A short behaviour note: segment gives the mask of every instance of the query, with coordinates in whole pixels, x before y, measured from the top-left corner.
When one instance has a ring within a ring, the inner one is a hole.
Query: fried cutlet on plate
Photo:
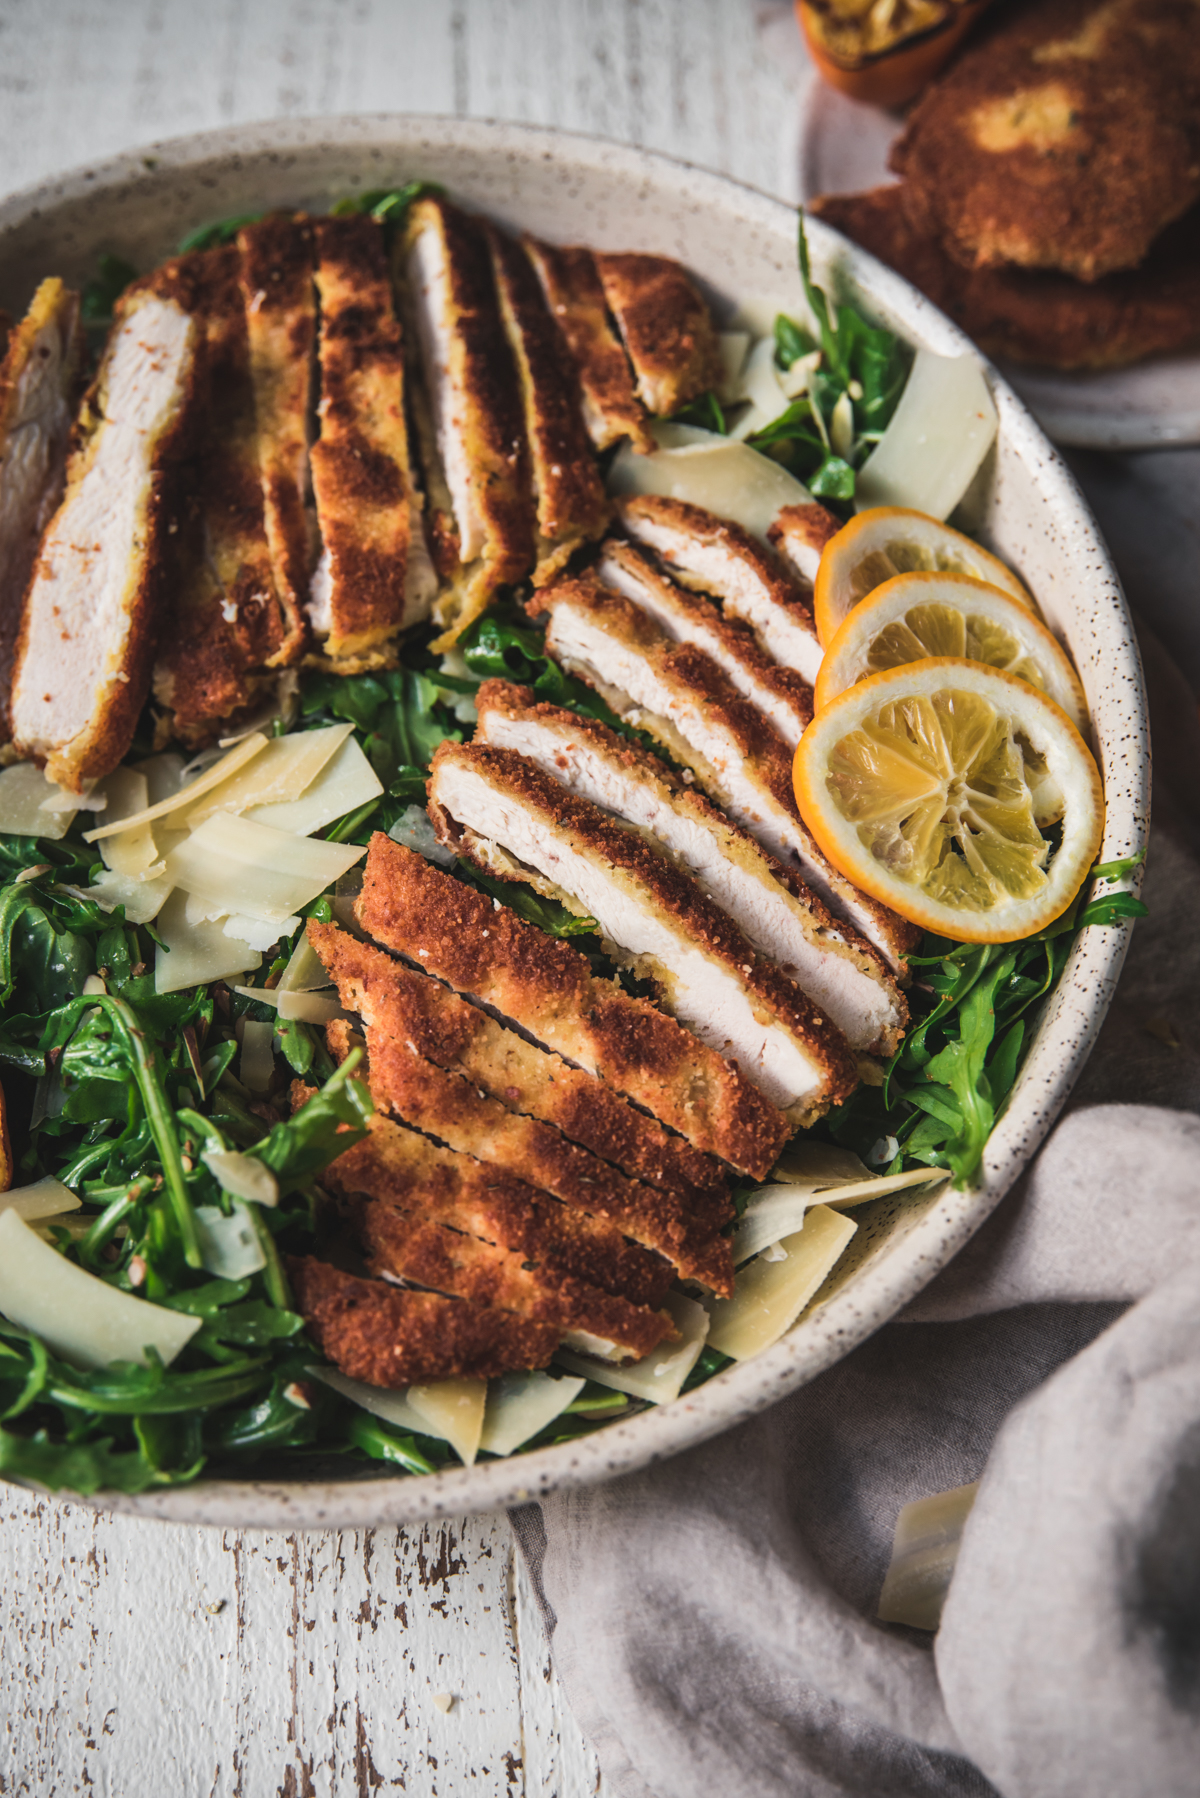
[[[971,270],[1009,265],[1062,271],[1087,281],[1139,265],[1162,230],[1200,199],[1200,13],[1194,0],[1029,0],[1019,7],[1000,9],[992,26],[919,101],[891,153],[890,167],[905,180],[904,201],[914,231],[940,240],[948,254]]]
[[[1090,284],[1056,272],[1013,268],[967,270],[950,258],[935,238],[915,230],[906,214],[901,186],[892,184],[859,194],[823,197],[810,203],[809,210],[910,280],[966,331],[987,353],[1019,362],[1067,370],[1113,368],[1200,343],[1200,208],[1194,208],[1166,229],[1140,268],[1110,274]]]

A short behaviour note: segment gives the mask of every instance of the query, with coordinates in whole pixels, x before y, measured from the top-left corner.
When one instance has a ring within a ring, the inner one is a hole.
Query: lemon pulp
[[[834,744],[828,760],[826,788],[839,813],[854,828],[863,847],[890,875],[934,902],[981,914],[1009,901],[1034,899],[1047,888],[1050,845],[1039,828],[1038,816],[1054,809],[1038,792],[1040,769],[1006,716],[979,694],[951,688],[889,702]]]
[[[882,671],[929,657],[961,657],[1002,669],[1045,693],[1046,679],[1036,660],[1025,652],[1017,637],[983,613],[966,613],[947,603],[929,602],[912,607],[904,616],[885,625],[869,644],[866,660],[870,672]]]

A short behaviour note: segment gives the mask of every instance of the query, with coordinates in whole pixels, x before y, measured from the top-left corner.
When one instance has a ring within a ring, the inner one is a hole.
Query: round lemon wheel
[[[1083,733],[1089,726],[1083,687],[1067,655],[1045,626],[1030,611],[999,588],[966,575],[913,573],[896,576],[885,582],[848,613],[823,658],[813,694],[819,712],[842,691],[870,675],[932,657],[965,658],[1010,673],[1048,695]]]
[[[1095,861],[1102,837],[1105,806],[1096,762],[1072,722],[1052,700],[1012,675],[959,658],[929,658],[874,675],[847,689],[817,714],[798,744],[794,764],[795,793],[802,818],[830,861],[861,889],[924,928],[961,941],[1004,942],[1024,938],[1053,921],[1067,908]],[[1044,832],[1052,822],[1062,826],[1057,843]]]
[[[970,539],[928,514],[903,508],[881,507],[863,510],[830,540],[823,551],[814,585],[814,611],[818,637],[824,648],[829,646],[848,613],[878,587],[899,574],[918,572],[965,574],[998,587],[1031,611],[1036,609],[1029,593],[1005,565]]]

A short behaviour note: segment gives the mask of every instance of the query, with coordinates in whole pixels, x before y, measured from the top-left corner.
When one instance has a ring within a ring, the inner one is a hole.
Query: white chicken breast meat
[[[604,544],[597,570],[603,583],[625,596],[656,622],[670,639],[695,645],[713,659],[744,698],[762,712],[791,748],[795,747],[813,715],[813,695],[808,680],[791,668],[784,667],[764,653],[747,626],[725,617],[711,600],[677,585],[660,572],[637,547],[611,539]]]
[[[557,328],[550,314],[534,271],[522,248],[493,226],[485,226],[500,309],[517,372],[529,450],[537,528],[534,585],[547,581],[582,545],[601,536],[607,524],[610,510],[581,414],[573,375]]]
[[[733,1059],[772,1103],[801,1125],[845,1098],[858,1082],[855,1060],[841,1034],[780,970],[758,957],[736,925],[705,897],[698,884],[650,846],[641,832],[622,826],[598,807],[566,792],[534,763],[514,751],[442,743],[434,756],[429,806],[442,839],[495,874],[529,881],[593,918],[620,958],[660,985],[668,1009],[704,1042]]]
[[[667,565],[675,581],[709,594],[719,600],[726,617],[737,618],[752,629],[761,648],[786,670],[794,670],[812,687],[819,671],[823,652],[817,636],[811,605],[798,582],[740,526],[684,501],[654,494],[624,499],[617,507],[623,529]],[[794,509],[824,512],[821,507]]]
[[[546,617],[546,649],[563,667],[589,681],[618,715],[656,737],[675,761],[692,771],[708,796],[821,898],[836,916],[849,922],[880,950],[892,969],[900,974],[920,932],[861,891],[829,864],[798,815],[791,780],[791,750],[769,721],[743,698],[714,659],[691,643],[673,642],[646,613],[603,583],[594,573],[560,579],[529,601],[530,613]]]
[[[48,278],[38,287],[25,318],[10,332],[0,360],[0,734],[5,734],[8,693],[23,602],[42,530],[62,495],[69,437],[85,345],[79,319],[79,297],[56,278]]]
[[[23,757],[44,761],[50,777],[74,792],[115,768],[128,748],[149,687],[173,503],[168,476],[188,428],[197,332],[193,320],[177,303],[141,290],[123,297],[68,465],[65,496],[46,529],[24,605],[11,691],[12,737]]]
[[[785,867],[653,755],[599,723],[569,711],[536,702],[532,691],[493,679],[483,684],[477,697],[479,721],[475,740],[522,753],[572,792],[653,835],[677,865],[693,875],[709,898],[737,923],[756,950],[783,969],[835,1024],[855,1050],[888,1056],[895,1049],[907,1022],[907,1004],[879,954],[852,928],[835,920],[823,904]]]
[[[815,582],[823,549],[842,527],[836,516],[818,503],[782,507],[768,531],[768,540],[797,575],[811,588]]]
[[[479,226],[446,200],[427,196],[411,205],[398,253],[406,331],[419,347],[423,394],[417,417],[429,496],[434,559],[447,584],[435,605],[434,617],[444,630],[431,647],[446,650],[502,587],[523,578],[533,566],[535,521],[516,375],[500,316],[489,254]]]

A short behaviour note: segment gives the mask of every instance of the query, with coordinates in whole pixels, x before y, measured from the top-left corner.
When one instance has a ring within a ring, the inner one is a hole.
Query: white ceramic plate
[[[145,268],[169,252],[183,232],[211,219],[283,205],[321,208],[345,192],[421,177],[439,180],[463,203],[556,240],[675,254],[698,273],[724,311],[746,298],[801,308],[792,209],[723,178],[654,155],[593,140],[512,126],[379,116],[280,123],[176,140],[47,183],[0,204],[0,305],[17,310],[48,272],[80,281],[109,250]],[[921,1200],[885,1199],[858,1210],[859,1232],[816,1309],[760,1359],[734,1367],[678,1401],[555,1448],[419,1478],[381,1478],[374,1463],[322,1482],[204,1480],[189,1487],[96,1499],[106,1507],[177,1521],[282,1528],[396,1523],[525,1501],[553,1489],[626,1472],[714,1435],[816,1376],[876,1329],[920,1290],[982,1223],[1036,1150],[1078,1075],[1111,1000],[1129,936],[1126,927],[1085,933],[1041,1021],[1012,1100],[988,1146],[980,1189]],[[1104,545],[1070,473],[1008,386],[990,369],[1000,421],[998,441],[969,497],[974,528],[1022,576],[1075,656],[1087,693],[1109,797],[1104,856],[1129,854],[1144,842],[1148,824],[1148,729],[1140,665],[1129,614]],[[810,234],[816,275],[915,343],[952,355],[970,350],[962,334],[907,284],[816,223]]]
[[[1007,363],[1001,365],[1011,384],[1055,443],[1112,451],[1200,444],[1200,351],[1154,358],[1128,368],[1090,372],[1060,372]],[[887,154],[903,123],[899,115],[849,100],[811,73],[800,94],[801,116],[797,140],[799,195],[803,201],[820,195],[858,192],[896,179],[887,168]]]

